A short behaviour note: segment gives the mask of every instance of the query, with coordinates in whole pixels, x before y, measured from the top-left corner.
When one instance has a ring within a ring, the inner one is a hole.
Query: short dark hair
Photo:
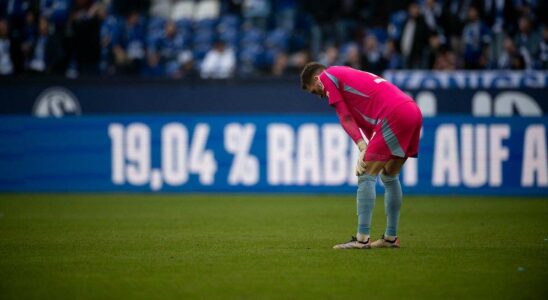
[[[301,73],[301,88],[305,91],[307,87],[312,81],[313,77],[325,70],[327,68],[324,65],[316,62],[311,62],[307,64],[306,64],[303,69]]]

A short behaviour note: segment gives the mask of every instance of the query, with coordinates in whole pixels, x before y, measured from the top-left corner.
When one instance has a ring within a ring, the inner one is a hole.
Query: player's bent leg
[[[382,172],[385,167],[385,165],[388,163],[385,161],[367,161],[366,159],[365,164],[365,174],[373,175],[376,176]]]
[[[358,186],[356,199],[358,220],[357,236],[353,238],[348,242],[336,245],[332,248],[339,249],[368,249],[372,245],[369,237],[370,233],[371,220],[376,198],[376,192],[375,187],[377,175],[381,172],[384,166],[385,162],[373,161],[375,162],[366,161],[366,172],[358,177]]]
[[[367,174],[364,174],[358,177],[357,202],[358,228],[357,227],[358,239],[364,241],[369,238],[371,222],[372,215],[375,204],[376,196],[375,183],[376,185],[376,176]]]
[[[364,241],[369,240],[372,215],[375,204],[376,196],[376,180],[377,176],[382,170],[385,162],[381,161],[365,161],[366,169],[365,174],[358,177],[357,204],[358,225],[357,238],[360,241]]]
[[[399,178],[399,173],[406,159],[401,159],[392,159],[386,164],[380,177],[385,187],[385,211],[387,219],[387,225],[386,230],[382,238],[372,243],[372,248],[399,248],[399,240],[397,237],[397,231],[402,201],[402,195],[401,184]]]
[[[400,214],[400,210],[402,202],[402,193],[401,186],[398,175],[392,176],[381,174],[380,176],[385,188],[385,198],[384,200],[387,225],[385,232],[382,239],[374,243],[373,247],[399,247],[399,243],[391,243],[389,242],[397,240],[397,232]]]
[[[399,175],[400,171],[407,159],[408,158],[393,158],[395,159],[391,159],[383,165],[383,168],[382,173],[389,176],[394,176]]]

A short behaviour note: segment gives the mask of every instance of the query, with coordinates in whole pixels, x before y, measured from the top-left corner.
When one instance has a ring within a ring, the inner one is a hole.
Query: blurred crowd
[[[505,70],[548,69],[548,29],[546,0],[428,0],[414,1],[392,0],[324,0],[320,1],[306,0],[0,0],[0,76],[62,75],[71,78],[82,76],[134,76],[180,78],[191,77],[214,78],[247,77],[265,74],[279,76],[298,71],[307,61],[316,60],[327,65],[346,65],[376,73],[397,69],[451,70],[460,69],[500,69]]]

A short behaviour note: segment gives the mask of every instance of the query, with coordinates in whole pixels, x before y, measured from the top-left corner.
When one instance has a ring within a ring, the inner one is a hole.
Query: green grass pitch
[[[247,195],[101,195],[21,195],[1,194],[0,199],[0,299],[342,299],[346,297],[374,299],[548,299],[548,200],[536,198],[454,197],[405,197],[400,224],[401,249],[335,250],[331,246],[348,239],[356,227],[355,202],[352,195],[283,196]],[[382,199],[378,199],[375,211],[372,236],[380,237],[385,224]]]

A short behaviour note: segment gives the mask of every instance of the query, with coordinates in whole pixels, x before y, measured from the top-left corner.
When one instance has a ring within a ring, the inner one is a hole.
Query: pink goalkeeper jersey
[[[375,126],[399,105],[414,100],[394,85],[382,78],[370,73],[343,66],[334,66],[328,68],[321,73],[319,77],[327,94],[329,104],[335,107],[343,127],[356,143],[361,137],[358,127],[362,129],[369,140]],[[350,120],[343,120],[343,117],[349,114],[352,116],[353,122]]]

